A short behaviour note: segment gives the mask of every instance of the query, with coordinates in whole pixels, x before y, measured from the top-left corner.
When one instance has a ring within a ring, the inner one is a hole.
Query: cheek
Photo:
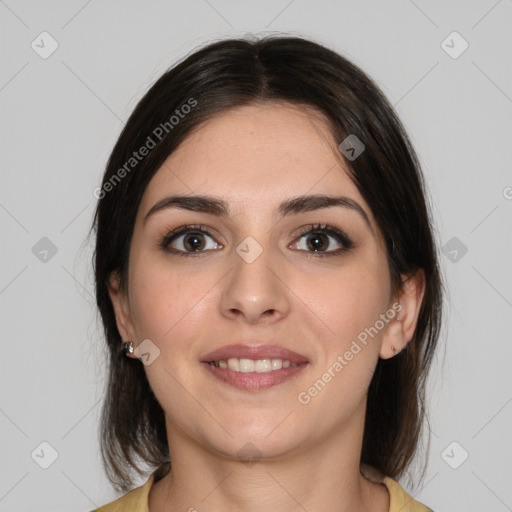
[[[383,329],[374,330],[380,316],[386,312],[389,295],[389,281],[387,272],[373,271],[368,266],[364,266],[364,270],[353,268],[337,275],[332,274],[329,280],[310,288],[309,305],[313,304],[315,312],[324,324],[328,326],[328,336],[321,338],[324,351],[315,373],[297,398],[304,414],[314,417],[322,417],[326,424],[339,422],[348,418],[360,404],[366,394],[378,361]]]
[[[146,374],[152,389],[165,411],[175,418],[180,418],[184,421],[187,415],[182,412],[187,410],[186,404],[190,405],[188,395],[183,393],[183,383],[193,382],[199,351],[199,333],[204,332],[205,318],[213,306],[210,291],[215,282],[212,276],[178,271],[171,261],[152,254],[133,259],[132,299],[132,314],[138,340],[149,339],[160,349],[159,355],[152,364],[145,366]]]
[[[212,276],[201,276],[181,271],[169,260],[164,257],[148,255],[133,259],[133,278],[130,286],[133,291],[132,310],[133,318],[139,339],[149,338],[155,341],[158,345],[167,343],[169,339],[178,340],[177,333],[182,332],[192,325],[197,325],[197,320],[208,301],[208,291],[214,283]]]
[[[330,351],[342,349],[361,332],[366,328],[373,326],[381,314],[385,312],[388,305],[390,287],[389,276],[386,265],[378,255],[371,254],[365,257],[358,256],[337,269],[330,268],[329,272],[318,274],[314,276],[302,274],[296,285],[297,294],[317,318],[317,324],[324,324],[328,337],[327,343]]]

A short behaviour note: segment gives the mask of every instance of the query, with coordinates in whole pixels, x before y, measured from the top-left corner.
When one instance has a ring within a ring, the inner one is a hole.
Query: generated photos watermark
[[[341,372],[344,367],[357,355],[368,342],[368,337],[373,339],[390,321],[394,319],[403,308],[401,302],[395,302],[386,312],[380,315],[378,320],[371,326],[366,328],[357,335],[357,340],[353,340],[349,349],[345,351],[343,355],[339,355],[334,363],[330,365],[326,372],[309,387],[306,391],[302,391],[298,394],[297,398],[300,404],[305,405],[309,404],[313,398],[319,394],[334,377]]]
[[[132,156],[100,187],[94,189],[93,194],[96,199],[100,199],[104,198],[106,194],[114,189],[118,183],[138,165],[164,138],[168,134],[179,124],[181,120],[185,118],[198,103],[192,96],[180,107],[175,110],[175,114],[171,115],[168,121],[159,124],[147,138],[144,144],[136,151],[134,151]]]

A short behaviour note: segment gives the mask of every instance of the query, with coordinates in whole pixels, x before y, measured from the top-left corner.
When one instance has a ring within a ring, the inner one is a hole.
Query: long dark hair
[[[122,355],[122,344],[107,286],[110,274],[115,271],[121,278],[121,288],[127,292],[127,274],[130,246],[137,210],[147,185],[165,160],[196,126],[222,111],[257,102],[285,102],[312,107],[329,121],[335,139],[341,142],[349,135],[356,135],[366,148],[356,160],[346,159],[353,181],[371,209],[386,241],[389,267],[393,291],[397,292],[404,287],[399,273],[408,275],[421,267],[426,275],[426,288],[415,333],[405,350],[388,360],[379,360],[369,388],[361,460],[394,478],[402,476],[410,464],[417,449],[425,416],[425,383],[440,332],[442,307],[442,283],[426,191],[418,159],[401,123],[391,106],[374,82],[360,69],[345,58],[317,43],[297,37],[227,39],[202,47],[163,74],[139,102],[127,122],[109,158],[101,187],[94,193],[99,199],[92,226],[96,231],[94,265],[97,303],[102,320],[109,357],[109,372],[102,412],[100,437],[102,458],[108,477],[117,491],[127,491],[134,486],[133,469],[142,475],[141,462],[153,469],[169,461],[169,451],[163,410],[150,388],[142,362]]]

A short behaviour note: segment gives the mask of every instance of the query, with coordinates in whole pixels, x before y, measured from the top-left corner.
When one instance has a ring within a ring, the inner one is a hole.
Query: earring
[[[402,349],[398,350],[392,345],[391,348],[394,356],[400,353]],[[396,320],[399,321],[400,321],[400,318],[398,314],[397,313]],[[401,306],[402,306],[401,302],[400,305]]]
[[[395,320],[400,321],[400,317],[398,313]],[[403,308],[403,306],[401,302],[399,302],[400,308],[401,308],[400,310],[404,309]]]
[[[125,355],[132,354],[134,353],[134,349],[133,342],[129,341],[131,342],[124,342],[122,346],[122,350]]]

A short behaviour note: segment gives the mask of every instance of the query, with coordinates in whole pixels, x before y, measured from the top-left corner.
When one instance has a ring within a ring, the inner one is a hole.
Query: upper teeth
[[[229,358],[226,362],[226,360],[213,361],[209,364],[225,369],[227,368],[233,371],[245,373],[256,372],[260,373],[267,372],[274,370],[278,370],[282,368],[296,367],[298,363],[292,363],[288,360],[276,359],[260,359],[256,360],[241,358]]]

